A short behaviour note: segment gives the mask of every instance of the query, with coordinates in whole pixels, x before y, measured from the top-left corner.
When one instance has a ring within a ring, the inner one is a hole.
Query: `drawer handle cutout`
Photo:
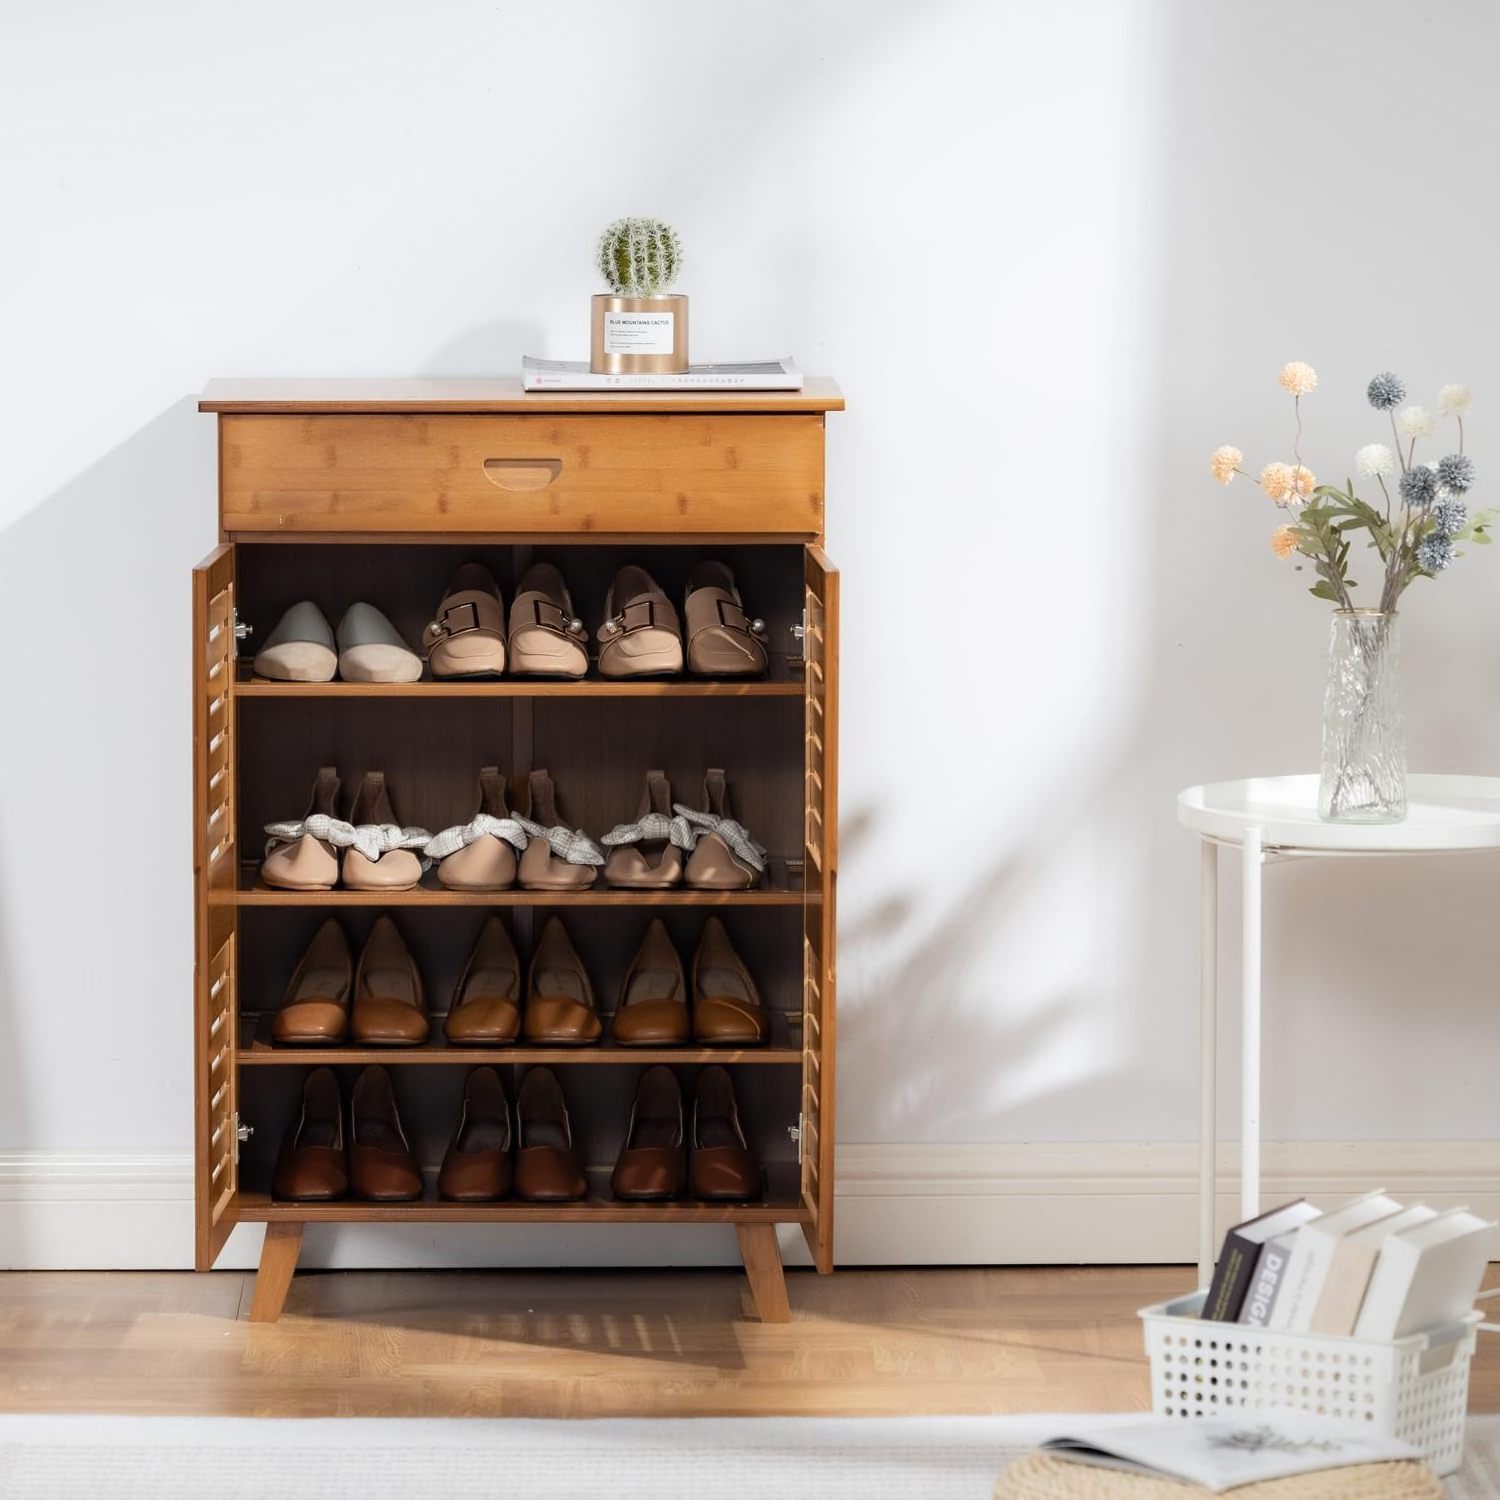
[[[532,491],[545,488],[557,479],[563,467],[562,460],[545,458],[491,458],[484,461],[483,467],[487,479],[499,488],[515,491]]]

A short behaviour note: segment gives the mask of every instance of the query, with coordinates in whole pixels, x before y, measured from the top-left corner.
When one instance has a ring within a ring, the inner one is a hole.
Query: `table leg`
[[[1261,829],[1252,827],[1244,830],[1242,852],[1241,1174],[1241,1220],[1253,1218],[1259,1213],[1261,1153],[1261,1115],[1262,891],[1263,857]]]
[[[1198,1238],[1199,1286],[1207,1286],[1211,1278],[1215,1248],[1217,1017],[1218,847],[1211,839],[1201,841],[1200,918],[1200,1168]]]

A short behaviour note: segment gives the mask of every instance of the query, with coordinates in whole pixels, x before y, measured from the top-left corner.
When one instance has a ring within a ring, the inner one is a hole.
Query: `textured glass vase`
[[[1405,726],[1400,693],[1398,620],[1396,614],[1364,609],[1333,613],[1323,723],[1319,812],[1325,820],[1345,822],[1380,823],[1400,821],[1407,815]]]

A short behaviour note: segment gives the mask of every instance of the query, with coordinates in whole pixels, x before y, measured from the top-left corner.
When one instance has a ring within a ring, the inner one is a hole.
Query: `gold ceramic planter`
[[[595,373],[629,374],[682,372],[688,368],[688,298],[680,293],[645,298],[598,293],[592,297],[591,371]]]

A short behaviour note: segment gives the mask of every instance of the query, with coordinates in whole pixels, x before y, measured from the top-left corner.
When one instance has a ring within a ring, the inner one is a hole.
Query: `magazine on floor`
[[[1055,1457],[1127,1472],[1181,1479],[1220,1494],[1240,1486],[1352,1465],[1421,1458],[1417,1448],[1359,1425],[1290,1411],[1189,1419],[1147,1417],[1135,1422],[1090,1423],[1087,1418],[1069,1424],[1064,1432],[1042,1444],[1040,1450]]]

